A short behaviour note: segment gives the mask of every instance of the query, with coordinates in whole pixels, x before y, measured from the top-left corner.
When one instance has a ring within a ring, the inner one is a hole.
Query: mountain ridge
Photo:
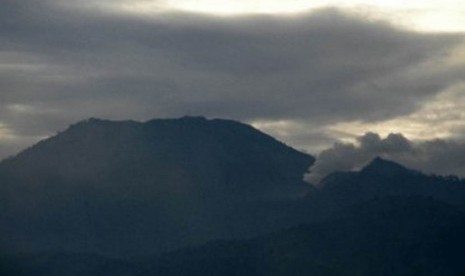
[[[333,198],[332,200],[348,203],[352,203],[364,199],[369,199],[373,197],[390,195],[407,196],[413,195],[430,196],[440,200],[458,205],[464,207],[465,193],[465,180],[456,177],[431,175],[423,174],[422,172],[410,169],[396,162],[384,159],[380,157],[376,157],[364,167],[357,171],[342,171],[334,172],[326,176],[320,183],[320,189],[321,194]]]

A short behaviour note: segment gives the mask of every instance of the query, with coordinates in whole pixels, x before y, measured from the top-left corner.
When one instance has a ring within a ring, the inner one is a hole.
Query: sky
[[[363,149],[362,137],[369,132],[378,135],[380,142],[394,132],[425,152],[426,145],[437,142],[449,143],[448,151],[461,150],[465,135],[465,5],[459,0],[425,1],[382,1],[342,0],[326,1],[274,0],[262,1],[240,0],[231,1],[195,0],[50,0],[34,1],[0,0],[0,159],[8,156],[64,129],[70,124],[91,117],[119,120],[126,119],[143,120],[190,115],[201,115],[212,118],[227,118],[249,123],[294,147],[315,154],[339,149],[337,145],[350,145],[356,149]],[[460,172],[465,172],[465,162],[456,166]],[[436,162],[433,154],[426,159]]]

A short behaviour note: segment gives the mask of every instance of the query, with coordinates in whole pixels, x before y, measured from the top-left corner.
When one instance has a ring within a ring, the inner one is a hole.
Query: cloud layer
[[[376,157],[381,157],[398,162],[406,166],[423,172],[429,174],[454,175],[465,177],[465,143],[451,140],[440,140],[440,139],[418,142],[410,141],[401,134],[389,134],[386,138],[381,138],[378,134],[369,132],[357,138],[357,143],[337,143],[332,147],[321,152],[317,159],[315,164],[310,168],[310,173],[305,176],[306,181],[316,185],[325,176],[335,171],[348,171],[360,169]]]
[[[452,51],[463,44],[463,34],[419,33],[398,28],[387,22],[379,21],[334,9],[325,9],[295,16],[254,16],[221,18],[183,13],[144,15],[122,12],[110,7],[127,2],[122,0],[101,2],[97,7],[94,1],[30,1],[2,0],[0,15],[0,122],[10,134],[24,141],[30,141],[56,132],[71,123],[91,116],[115,119],[144,119],[199,114],[211,117],[225,117],[250,122],[264,121],[271,122],[288,121],[295,125],[302,124],[311,125],[311,132],[295,132],[288,135],[288,141],[298,141],[304,137],[319,141],[325,138],[324,127],[342,122],[380,122],[415,112],[443,91],[460,82],[465,74],[465,64],[450,62]]]

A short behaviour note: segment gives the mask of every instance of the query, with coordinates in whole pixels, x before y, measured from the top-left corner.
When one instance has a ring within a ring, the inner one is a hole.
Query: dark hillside
[[[310,187],[302,181],[302,175],[314,159],[289,147],[269,136],[245,124],[227,120],[210,120],[200,117],[184,117],[179,119],[154,120],[143,123],[128,121],[119,122],[91,119],[76,124],[55,136],[41,142],[14,157],[0,163],[1,198],[3,241],[11,247],[20,250],[70,250],[90,252],[129,253],[155,252],[182,245],[208,240],[215,237],[229,237],[237,235],[252,235],[266,229],[267,223],[259,223],[249,226],[240,221],[252,221],[274,214],[259,206],[260,212],[256,214],[252,211],[242,213],[249,205],[254,206],[289,200],[301,195]],[[268,221],[277,227],[281,224],[268,216]],[[235,219],[225,221],[228,216]]]

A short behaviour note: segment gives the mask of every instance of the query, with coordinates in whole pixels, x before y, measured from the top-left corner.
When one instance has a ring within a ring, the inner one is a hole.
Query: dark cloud
[[[310,173],[304,177],[311,183],[317,184],[321,178],[335,171],[347,171],[359,169],[368,163],[377,156],[398,162],[406,166],[429,174],[454,175],[465,177],[465,143],[451,140],[448,141],[439,139],[417,142],[408,140],[401,134],[390,134],[385,138],[381,138],[378,134],[372,133],[368,133],[357,138],[357,143],[337,143],[332,147],[321,152],[317,159],[316,163],[310,169]]]
[[[198,114],[214,117],[226,117],[245,121],[276,120],[312,121],[315,129],[324,125],[350,120],[373,121],[383,120],[410,113],[444,89],[460,81],[464,71],[463,66],[452,66],[437,62],[463,39],[463,34],[418,33],[395,27],[386,22],[375,21],[333,9],[326,9],[293,17],[259,16],[220,18],[188,14],[135,15],[104,8],[123,1],[76,1],[25,1],[1,0],[0,24],[0,121],[20,136],[36,136],[54,132],[77,120],[92,116],[119,119],[127,118],[142,119]],[[17,105],[28,106],[28,111],[15,109]]]

